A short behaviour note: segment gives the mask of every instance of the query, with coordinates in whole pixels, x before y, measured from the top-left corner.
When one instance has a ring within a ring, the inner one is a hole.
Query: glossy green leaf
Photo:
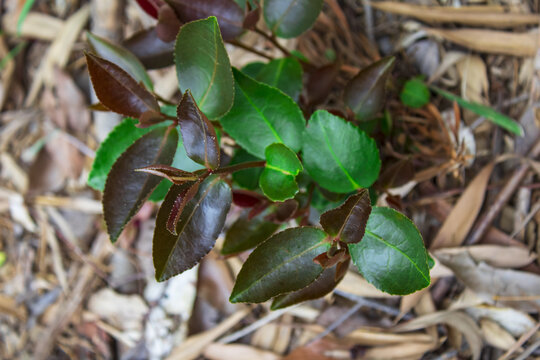
[[[321,215],[320,220],[321,225],[326,232],[346,243],[357,243],[361,241],[363,237],[368,219],[371,212],[371,204],[368,190],[363,188],[360,192],[351,196],[339,207],[328,211]]]
[[[105,187],[105,182],[108,174],[115,162],[126,149],[142,136],[153,130],[157,126],[148,128],[136,128],[137,120],[130,118],[126,118],[110,132],[105,140],[101,144],[97,151],[87,182],[89,186],[97,190],[103,191]],[[164,125],[159,124],[157,127]]]
[[[381,164],[377,147],[375,141],[357,127],[341,118],[321,110],[315,112],[312,116],[303,137],[303,163],[310,176],[324,188],[337,193],[347,193],[364,187],[368,187],[377,179]]]
[[[255,247],[269,238],[279,228],[279,224],[277,224],[264,220],[262,216],[258,216],[252,219],[248,219],[248,216],[245,215],[238,218],[229,229],[227,232],[221,253],[224,255],[229,255],[239,253]]]
[[[113,111],[129,117],[140,118],[143,114],[152,113],[159,114],[160,109],[157,101],[154,96],[143,87],[126,72],[116,65],[106,60],[86,52],[86,58],[89,72],[93,87],[100,102],[109,109]]]
[[[86,34],[89,43],[94,51],[101,57],[115,64],[121,68],[134,78],[138,82],[142,82],[148,89],[153,90],[153,84],[143,65],[137,57],[123,46],[113,43],[108,40],[88,32]]]
[[[289,57],[272,60],[261,68],[259,70],[256,75],[252,77],[258,81],[279,89],[296,101],[297,101],[302,90],[303,72],[300,63],[294,58]]]
[[[175,41],[169,42],[164,42],[157,36],[156,27],[153,27],[139,31],[130,37],[123,42],[123,46],[135,55],[147,69],[154,69],[166,67],[174,64],[174,56],[173,56]]]
[[[301,111],[297,104],[289,97],[277,89],[256,81],[234,69],[234,75],[236,82],[236,90],[233,108],[220,121],[225,131],[241,146],[250,153],[260,158],[265,158],[265,148],[274,143],[283,143],[295,152],[301,149],[301,136],[304,130],[305,122]]]
[[[347,85],[344,92],[344,101],[347,106],[351,108],[358,120],[367,121],[375,117],[380,110],[382,110],[386,100],[386,83],[393,67],[395,61],[395,57],[388,57],[380,60],[361,70]]]
[[[228,56],[222,40],[217,21],[214,16],[207,19],[195,21],[182,26],[177,38],[175,48],[175,61],[179,85],[182,91],[190,89],[197,104],[209,119],[219,118],[229,111],[233,103],[234,93],[234,82]]]
[[[164,127],[160,127],[151,131],[139,139],[124,152],[114,164],[107,178],[103,198],[104,216],[108,232],[112,242],[116,241],[124,227],[137,212],[162,179],[156,176],[135,171],[137,169],[154,164],[171,164],[178,144],[178,134],[175,129],[170,130]]]
[[[251,168],[239,171],[233,173],[233,178],[236,183],[242,187],[248,189],[253,190],[259,188],[259,179],[262,172],[264,168]],[[235,153],[231,160],[230,165],[240,164],[240,163],[256,161],[260,159],[250,154],[240,147]]]
[[[312,283],[303,289],[293,292],[277,296],[273,301],[271,306],[271,310],[277,310],[306,301],[320,298],[330,293],[339,283],[343,279],[345,272],[341,274],[337,274],[337,266],[332,266],[334,267],[324,269],[321,275]],[[344,266],[348,266],[349,261],[346,261],[347,265],[341,265]]]
[[[265,0],[263,3],[263,12],[266,23],[273,33],[282,38],[293,38],[298,36],[310,28],[315,22],[322,8],[324,0]]]
[[[244,21],[244,13],[241,7],[233,0],[166,0],[166,1],[175,11],[179,19],[184,23],[192,22],[195,20],[204,19],[214,15],[217,19],[224,40],[231,40],[241,34],[243,30],[242,26]]]
[[[266,63],[259,61],[255,61],[257,62],[252,62],[247,64],[243,67],[241,68],[241,72],[250,77],[255,79],[257,76],[262,70],[265,67]]]
[[[412,108],[419,108],[429,103],[430,99],[430,92],[428,88],[422,80],[417,78],[414,78],[406,82],[400,94],[400,98],[403,104]]]
[[[462,98],[436,87],[432,86],[431,89],[451,101],[455,101],[458,105],[479,115],[484,117],[499,126],[519,136],[523,136],[524,132],[523,127],[518,123],[509,117],[504,115],[490,107],[480,104],[467,101]]]
[[[200,110],[195,101],[189,89],[184,94],[178,107],[177,114],[178,122],[182,136],[187,155],[194,161],[203,165],[209,169],[216,169],[220,163],[220,148],[216,133],[213,126],[204,114]]]
[[[176,236],[167,230],[167,224],[170,213],[177,198],[190,184],[172,186],[161,207],[157,216],[153,242],[153,257],[157,281],[163,281],[185,271],[197,264],[213,247],[217,238],[223,227],[232,200],[231,189],[225,182],[216,177],[209,177],[200,185],[197,194],[185,206],[179,218],[176,228]]]
[[[390,208],[374,208],[368,221],[364,237],[360,243],[348,245],[353,262],[366,279],[380,290],[395,295],[405,295],[427,287],[430,283],[430,278],[427,253],[421,236],[415,225],[404,215]]]
[[[286,146],[281,143],[276,143],[267,147],[265,152],[266,158],[266,165],[260,177],[259,182],[260,187],[264,194],[270,199],[274,201],[283,201],[292,198],[299,190],[298,185],[296,182],[296,177],[303,168],[295,153]]]
[[[318,255],[328,250],[330,244],[325,242],[326,234],[317,228],[304,227],[287,229],[273,236],[257,247],[250,255],[244,264],[237,277],[230,299],[232,303],[243,302],[259,303],[281,294],[301,289],[312,283],[322,273],[323,269],[320,265],[314,263],[312,259]]]

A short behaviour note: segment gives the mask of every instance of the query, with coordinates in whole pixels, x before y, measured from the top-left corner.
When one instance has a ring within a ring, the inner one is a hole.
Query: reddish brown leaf
[[[415,174],[413,165],[410,159],[401,160],[385,168],[381,174],[377,182],[377,186],[383,189],[387,189],[401,186],[405,184],[413,179]]]
[[[251,30],[253,30],[256,26],[260,18],[261,10],[260,12],[260,7],[258,7],[254,9],[249,11],[246,15],[243,24],[243,28]]]
[[[332,89],[339,73],[340,68],[338,64],[329,64],[313,70],[313,71],[308,72],[308,77],[306,85],[307,102],[311,105],[319,104],[325,100]]]
[[[239,189],[234,189],[233,192],[233,203],[237,206],[244,208],[249,208],[253,207],[258,204],[267,201],[265,197],[255,192]]]
[[[197,105],[189,89],[185,91],[177,110],[177,114],[178,122],[182,136],[185,149],[188,156],[194,161],[203,165],[209,169],[215,169],[219,167],[220,159],[220,149],[216,133],[213,126],[205,115],[201,111]]]
[[[102,104],[111,110],[126,116],[138,118],[144,113],[150,111],[160,113],[159,105],[153,95],[140,85],[130,76],[126,72],[116,65],[106,60],[86,52],[86,57],[88,68],[94,89],[98,98]]]
[[[173,54],[175,41],[163,42],[157,35],[155,26],[136,33],[132,36],[123,42],[123,46],[136,56],[147,69],[154,69],[166,67],[174,64],[174,59]]]
[[[179,19],[184,23],[190,22],[195,20],[207,18],[211,16],[216,16],[224,40],[229,40],[233,39],[242,33],[242,27],[244,19],[244,15],[242,10],[234,0],[201,0],[197,1],[189,0],[167,0],[167,2],[175,11]]]
[[[172,235],[177,235],[176,226],[185,207],[188,202],[194,197],[198,190],[200,183],[201,182],[197,182],[192,185],[187,187],[181,191],[174,202],[170,213],[167,222],[167,229]]]
[[[368,218],[371,212],[371,204],[368,189],[363,189],[358,193],[351,196],[340,207],[328,211],[321,215],[320,220],[321,225],[327,233],[338,238],[342,241],[348,243],[357,243],[361,241],[364,235]]]
[[[147,13],[151,16],[157,19],[158,17],[158,12],[159,8],[163,5],[163,1],[161,0],[136,0],[140,7]]]
[[[182,24],[176,15],[173,9],[169,5],[165,4],[160,7],[158,17],[158,22],[156,26],[156,33],[159,38],[164,42],[171,42],[175,40],[180,28]]]
[[[342,247],[342,249],[331,251],[334,249],[331,249],[327,252],[323,253],[319,255],[313,259],[314,262],[319,264],[324,268],[328,268],[333,266],[339,263],[344,261],[348,256],[346,249]]]
[[[289,199],[284,202],[280,203],[276,203],[276,208],[274,212],[266,217],[266,220],[278,223],[282,223],[286,222],[290,220],[295,216],[298,209],[299,205],[298,201],[294,199]]]

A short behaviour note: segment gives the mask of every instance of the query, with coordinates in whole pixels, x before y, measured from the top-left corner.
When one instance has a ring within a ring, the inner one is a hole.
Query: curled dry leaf
[[[453,248],[446,248],[440,249],[434,252],[435,256],[454,255],[463,252],[467,253],[477,262],[485,262],[492,266],[500,268],[520,268],[529,264],[535,260],[537,256],[535,253],[530,252],[527,248],[502,246],[498,245],[476,245],[472,246]]]
[[[106,60],[86,52],[86,58],[91,79],[97,96],[101,103],[111,110],[126,116],[138,118],[147,111],[160,112],[159,106],[154,96],[140,85],[128,74],[118,66]]]

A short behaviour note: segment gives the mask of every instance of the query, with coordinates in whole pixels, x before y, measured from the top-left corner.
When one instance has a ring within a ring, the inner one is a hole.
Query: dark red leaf
[[[339,207],[328,211],[321,215],[320,220],[321,225],[327,233],[344,242],[349,243],[357,243],[361,241],[364,235],[367,221],[371,212],[371,204],[368,190],[363,188],[360,192],[351,196]]]
[[[347,106],[351,108],[355,114],[357,119],[363,121],[371,120],[383,107],[386,100],[386,84],[394,63],[395,57],[388,57],[378,61],[363,69],[347,84],[344,93],[344,100]]]
[[[241,34],[243,30],[242,26],[244,21],[244,15],[242,10],[234,0],[200,0],[196,1],[190,0],[166,0],[169,5],[174,9],[181,22],[185,23],[200,19],[204,19],[212,16],[216,16],[224,40],[231,40]]]
[[[243,24],[243,28],[246,29],[253,30],[256,26],[260,18],[261,10],[260,12],[260,7],[258,7],[254,9],[249,11],[246,15]]]
[[[169,191],[158,213],[153,242],[153,256],[157,280],[162,281],[189,269],[199,262],[213,247],[217,238],[223,227],[231,202],[231,189],[225,182],[216,177],[209,177],[202,183],[193,199],[186,204],[176,226],[176,236],[167,230],[167,221],[178,196],[191,184],[173,185]]]
[[[156,26],[156,33],[159,38],[164,42],[171,42],[175,40],[180,28],[182,24],[174,11],[169,5],[165,4],[160,7],[158,17],[158,23]]]
[[[307,82],[305,87],[307,98],[308,105],[314,106],[326,100],[333,87],[339,73],[340,67],[338,64],[330,64],[318,68],[308,72]]]
[[[275,298],[272,303],[271,308],[273,310],[284,308],[302,302],[319,298],[324,296],[331,292],[339,283],[343,278],[345,274],[341,269],[344,268],[348,268],[350,259],[347,260],[338,264],[342,266],[339,270],[337,266],[326,268],[318,278],[311,284],[301,290],[281,295]]]
[[[168,42],[164,42],[157,36],[156,27],[152,27],[138,32],[123,42],[123,46],[136,56],[147,69],[154,69],[166,67],[174,64],[174,58],[173,54],[175,41]]]
[[[136,126],[140,128],[146,128],[157,124],[166,120],[168,120],[159,112],[157,112],[153,110],[149,110],[140,115],[139,119],[139,123]]]
[[[288,221],[292,219],[296,214],[299,207],[298,201],[294,199],[289,199],[284,202],[280,203],[276,203],[275,211],[266,217],[267,220],[278,223],[283,223]]]
[[[134,170],[157,163],[171,164],[177,148],[178,140],[178,134],[175,128],[171,130],[165,127],[160,127],[143,136],[127,149],[114,164],[107,178],[103,198],[104,217],[110,237],[113,242],[118,238],[124,227],[140,208],[160,182],[161,178]]]
[[[414,167],[412,162],[409,158],[404,160],[401,160],[385,168],[382,172],[379,178],[376,183],[377,187],[383,190],[387,189],[401,186],[407,183],[413,179],[415,175]]]
[[[185,207],[188,202],[191,201],[197,192],[199,187],[200,182],[197,182],[192,185],[188,187],[179,194],[175,200],[167,221],[167,230],[173,234],[173,235],[177,235],[176,226]]]
[[[160,109],[155,97],[118,66],[106,60],[86,52],[86,58],[90,75],[94,89],[98,98],[102,104],[111,110],[126,116],[138,118],[146,112],[150,111],[159,113]]]
[[[170,166],[164,165],[152,165],[142,168],[136,170],[138,171],[145,172],[151,174],[162,177],[167,179],[175,184],[180,185],[190,181],[194,181],[198,179],[197,175],[191,172],[187,172]]]
[[[319,264],[324,268],[328,268],[333,266],[343,261],[348,258],[347,250],[345,248],[341,248],[343,249],[335,250],[333,253],[331,248],[328,252],[323,253],[319,255],[313,259],[314,262]]]
[[[216,133],[213,126],[205,115],[201,111],[198,107],[189,89],[185,91],[177,110],[177,116],[183,140],[183,142],[187,155],[194,161],[203,165],[209,169],[215,169],[219,167],[220,159],[220,149]]]
[[[159,8],[163,5],[163,1],[161,0],[136,0],[140,7],[147,13],[151,16],[157,19],[158,17],[158,12]]]
[[[244,208],[250,208],[256,205],[266,201],[265,197],[255,192],[239,189],[235,189],[233,192],[233,203],[238,206]]]

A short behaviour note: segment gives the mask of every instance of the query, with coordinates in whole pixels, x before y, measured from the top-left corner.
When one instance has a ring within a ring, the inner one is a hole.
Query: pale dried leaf
[[[362,359],[389,359],[387,360],[396,359],[406,359],[413,358],[417,359],[421,358],[423,354],[439,347],[438,342],[426,343],[413,343],[406,343],[388,346],[376,347],[368,349],[362,357]]]
[[[476,55],[468,55],[456,63],[456,67],[461,79],[461,96],[466,100],[487,105],[489,105],[489,102],[486,96],[489,90],[489,83],[486,66],[482,58]]]
[[[490,163],[481,170],[471,182],[462,194],[431,244],[430,249],[434,249],[446,247],[453,247],[461,245],[471,228],[482,206],[484,200],[486,188],[495,163]]]
[[[257,348],[245,345],[237,344],[225,344],[213,343],[206,347],[204,351],[204,356],[211,360],[251,360],[255,359],[259,360],[277,360],[281,358],[280,356],[269,351],[257,349]]]
[[[438,249],[434,254],[436,258],[440,254],[454,255],[463,252],[468,252],[476,262],[485,262],[492,266],[500,268],[518,268],[526,266],[536,259],[536,254],[531,252],[527,248],[513,247],[509,247],[497,245],[476,245],[464,247]]]
[[[439,37],[454,43],[480,52],[518,56],[534,56],[536,52],[538,37],[537,30],[525,33],[509,32],[492,30],[474,29],[465,28],[461,29],[442,29],[426,28],[425,31],[429,34]]]
[[[529,315],[521,311],[509,307],[505,308],[498,307],[487,305],[479,305],[475,306],[469,307],[464,310],[475,319],[486,318],[493,320],[507,331],[514,337],[519,337],[534,328],[536,324],[536,320]]]
[[[487,343],[495,347],[500,349],[507,350],[511,348],[515,344],[515,340],[511,335],[495,322],[489,319],[480,319],[480,325],[483,336]]]
[[[473,359],[479,359],[483,345],[480,330],[474,321],[467,315],[462,312],[456,311],[442,311],[422,316],[405,323],[399,325],[394,328],[395,331],[400,332],[422,329],[437,324],[445,324],[455,329],[464,335],[470,347],[473,354]]]
[[[378,298],[382,298],[397,297],[392,295],[385,293],[377,289],[363,278],[359,275],[351,271],[348,271],[344,278],[339,284],[336,289],[340,290],[344,292],[360,296]]]

